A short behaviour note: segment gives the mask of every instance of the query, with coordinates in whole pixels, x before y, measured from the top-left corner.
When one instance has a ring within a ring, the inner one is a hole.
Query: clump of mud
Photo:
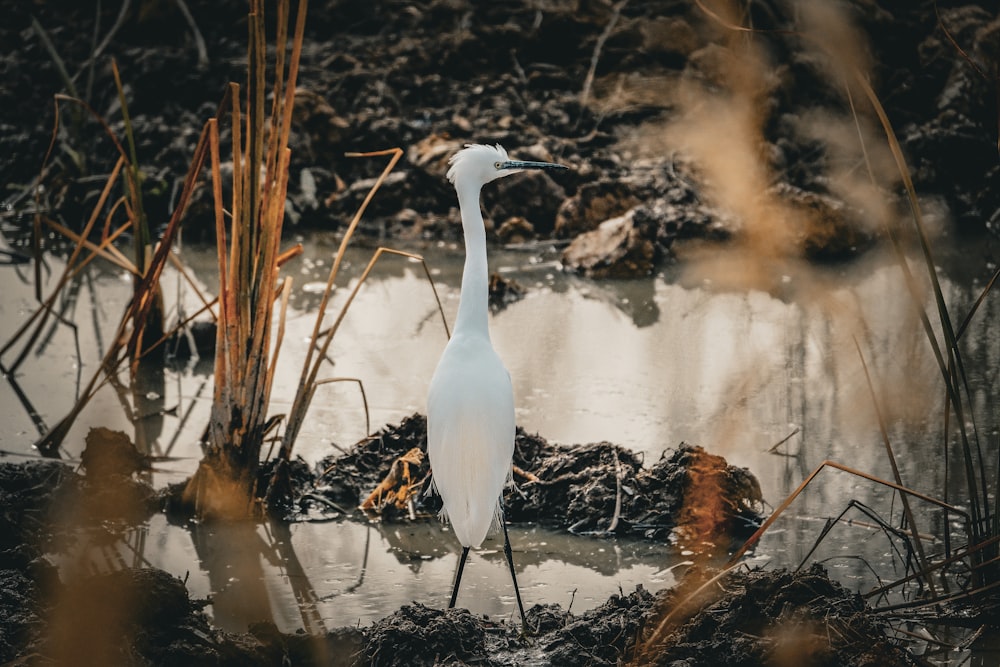
[[[0,515],[0,568],[24,567],[40,555],[45,546],[52,538],[52,524],[54,519],[52,509],[53,497],[65,484],[76,485],[79,478],[64,464],[52,461],[31,461],[22,464],[0,463],[0,506],[4,507]]]
[[[527,637],[518,623],[497,623],[460,609],[436,610],[420,604],[406,605],[366,630],[362,664],[378,667],[428,666],[442,664],[472,664],[490,666],[502,666],[526,664],[548,664],[569,667],[597,667],[618,665],[631,649],[647,615],[654,605],[655,597],[640,587],[629,595],[615,595],[595,609],[576,615],[554,604],[533,606],[526,613]]]
[[[376,621],[366,634],[364,657],[368,664],[388,667],[393,666],[403,667],[457,663],[490,664],[488,657],[485,622],[463,609],[437,610],[415,603],[403,607],[386,618]]]
[[[665,452],[652,467],[646,469],[638,456],[619,446],[605,442],[570,447],[542,442],[519,449],[525,468],[539,479],[522,485],[519,493],[509,494],[507,515],[513,520],[537,521],[560,526],[578,534],[627,535],[662,541],[670,540],[677,530],[685,540],[714,542],[728,535],[740,535],[759,524],[762,497],[758,481],[747,469],[729,466],[723,458],[708,453],[700,447],[682,444],[676,450]],[[536,436],[526,436],[517,442],[528,445],[527,440],[540,439]]]
[[[770,665],[882,667],[910,667],[920,664],[910,653],[886,637],[887,624],[867,607],[862,598],[830,579],[822,566],[816,563],[806,572],[771,571],[735,571],[722,579],[711,591],[707,602],[702,602],[698,611],[672,631],[661,644],[644,648],[639,657],[639,663],[669,667],[684,665],[713,665],[719,667],[733,667],[747,665]],[[667,593],[656,616],[662,617],[687,596],[681,591],[694,588],[708,576],[696,569],[676,590]],[[653,616],[647,628],[654,628],[659,619]]]
[[[675,450],[665,453],[652,467],[646,468],[638,455],[609,442],[570,446],[554,444],[518,428],[514,456],[514,486],[505,493],[506,518],[513,522],[535,522],[580,534],[632,536],[659,541],[681,538],[686,542],[724,544],[759,526],[762,497],[757,479],[746,469],[728,465],[725,460],[698,447],[682,444]],[[414,415],[355,445],[347,454],[320,461],[316,486],[303,494],[303,505],[334,504],[345,509],[357,507],[381,484],[397,461],[415,448],[426,452],[426,418]],[[438,513],[440,500],[425,492],[431,471],[425,457],[409,466],[405,503],[397,493],[378,505],[384,520]]]
[[[628,595],[613,595],[601,606],[577,616],[566,611],[562,618],[562,625],[543,635],[539,641],[540,650],[550,664],[571,667],[618,665],[631,653],[652,608],[656,598],[640,586]],[[561,615],[561,609],[556,608],[556,616]]]

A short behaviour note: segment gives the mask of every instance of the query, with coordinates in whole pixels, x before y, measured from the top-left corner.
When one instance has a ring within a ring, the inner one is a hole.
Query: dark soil
[[[368,213],[360,233],[372,242],[459,239],[454,195],[443,176],[447,157],[465,142],[500,142],[517,157],[558,160],[573,168],[553,178],[543,173],[500,182],[483,194],[491,235],[500,242],[554,247],[595,231],[585,254],[566,264],[597,278],[644,275],[672,257],[679,240],[722,241],[740,233],[739,211],[723,211],[706,196],[698,168],[672,153],[638,160],[622,139],[641,126],[669,121],[676,101],[655,91],[693,80],[718,88],[734,40],[689,0],[656,0],[615,6],[601,1],[506,3],[315,0],[310,9],[293,133],[288,229],[344,228],[381,165],[343,157],[345,152],[401,146],[407,155]],[[56,462],[0,465],[0,664],[192,665],[522,663],[613,665],[627,658],[679,594],[632,592],[578,616],[548,604],[527,612],[535,638],[459,610],[441,611],[411,604],[369,628],[336,630],[321,638],[283,634],[264,624],[237,636],[215,630],[180,581],[156,570],[127,570],[63,581],[46,558],[83,530],[112,535],[170,503],[134,477],[146,462],[108,434],[87,445],[85,477]],[[55,93],[73,92],[58,70],[63,65],[76,92],[123,138],[125,130],[109,64],[114,56],[121,70],[138,144],[144,202],[155,232],[169,217],[203,123],[213,114],[227,82],[244,80],[246,2],[186,3],[208,49],[202,61],[179,2],[131,2],[118,22],[120,4],[38,0],[9,4],[0,23],[0,131],[1,233],[22,249],[29,241],[35,179],[50,141]],[[860,0],[844,3],[851,19],[869,41],[873,82],[906,152],[917,190],[945,202],[959,231],[994,229],[1000,219],[995,82],[998,25],[993,3],[946,0]],[[698,448],[681,445],[648,468],[631,453],[607,442],[570,449],[518,431],[515,464],[538,479],[517,477],[507,500],[512,521],[535,521],[580,533],[726,545],[756,520],[760,493],[753,476]],[[914,663],[885,639],[884,627],[857,598],[816,570],[805,573],[736,573],[722,581],[723,592],[647,655],[660,665],[736,664],[905,665]],[[797,127],[801,117],[817,108],[846,114],[848,102],[805,55],[787,2],[756,0],[748,17],[775,63],[775,85],[758,99],[766,113],[760,147],[778,198],[831,224],[803,232],[796,248],[812,259],[852,256],[875,241],[858,212],[839,199],[826,174],[835,157]],[[293,461],[269,497],[288,514],[350,514],[383,480],[395,461],[423,443],[423,422],[416,416],[314,469]],[[61,125],[37,195],[44,215],[81,229],[117,155],[92,117],[62,102]],[[435,514],[434,498],[419,493],[427,483],[426,463],[400,463],[395,498],[378,497],[382,521]],[[188,239],[211,236],[210,192],[204,186],[196,194],[185,221]],[[938,23],[934,8],[970,61],[964,60]],[[114,25],[116,29],[90,68],[90,57]],[[504,285],[498,304],[517,296],[517,286]]]
[[[650,664],[666,667],[680,667],[684,665],[711,665],[721,667],[735,667],[745,665],[780,665],[898,667],[922,664],[906,651],[886,638],[887,625],[869,610],[861,598],[829,579],[824,568],[817,564],[806,572],[735,571],[722,579],[705,601],[700,602],[698,611],[671,632],[665,641],[645,650]],[[670,610],[684,590],[707,578],[707,573],[693,571],[675,592],[668,593],[660,603],[660,609]]]
[[[513,463],[531,478],[515,472],[515,486],[505,493],[505,515],[510,522],[534,522],[580,534],[629,536],[662,541],[680,540],[702,548],[706,544],[726,545],[747,535],[759,525],[762,497],[757,479],[746,469],[730,466],[721,458],[684,443],[647,469],[634,453],[608,442],[569,446],[555,444],[517,428]],[[322,512],[338,506],[343,510],[356,508],[386,478],[394,461],[414,448],[426,451],[426,418],[417,414],[357,444],[346,455],[326,457],[317,466],[317,482],[299,488],[298,511]],[[397,494],[380,503],[375,511],[385,520],[406,519],[412,510],[426,517],[441,510],[438,497],[423,493],[430,471],[425,458],[410,471],[412,504],[396,503]]]
[[[536,605],[526,612],[530,636],[523,636],[519,625],[494,622],[461,609],[437,610],[414,602],[366,628],[336,628],[321,636],[281,633],[270,623],[255,624],[244,633],[226,633],[213,627],[203,612],[204,601],[191,600],[182,581],[156,569],[124,569],[104,574],[63,577],[42,554],[53,549],[53,536],[68,530],[58,508],[69,493],[86,499],[88,482],[59,462],[0,464],[0,493],[5,503],[0,568],[0,661],[9,665],[214,665],[407,665],[468,664],[496,665],[545,664],[573,666],[618,665],[643,651],[638,664],[679,665],[913,665],[918,663],[886,639],[884,624],[866,608],[860,599],[829,580],[820,566],[799,575],[785,572],[739,572],[728,575],[690,618],[667,635],[667,640],[653,647],[644,644],[663,616],[709,575],[695,568],[675,591],[653,596],[640,587],[627,595],[616,595],[595,609],[576,615],[556,605]],[[73,531],[101,530],[99,521],[78,521]]]
[[[0,465],[0,540],[0,662],[13,665],[396,665],[487,664],[615,665],[647,649],[639,664],[763,665],[779,651],[795,651],[805,665],[873,665],[871,656],[878,656],[882,665],[909,665],[907,654],[887,641],[884,626],[859,599],[828,579],[819,567],[803,574],[753,572],[730,574],[705,607],[654,650],[641,644],[668,611],[707,575],[695,568],[676,590],[655,597],[641,588],[579,615],[552,604],[535,606],[527,611],[528,637],[522,636],[519,624],[497,623],[460,609],[440,610],[413,603],[365,628],[337,628],[322,636],[280,633],[271,623],[254,624],[244,633],[228,633],[213,627],[202,609],[207,601],[191,600],[182,581],[156,569],[123,569],[104,574],[76,575],[58,571],[47,558],[83,535],[94,541],[144,519],[158,508],[152,489],[134,478],[144,464],[125,435],[95,428],[87,438],[85,476],[55,461]],[[570,449],[518,431],[515,461],[523,470],[539,476],[508,496],[512,521],[531,520],[606,537],[618,487],[624,489],[616,534],[665,539],[672,533],[681,540],[732,539],[735,520],[756,517],[750,505],[759,501],[759,490],[750,472],[733,468],[699,448],[683,445],[648,469],[630,452],[607,442]],[[291,465],[289,478],[296,501],[285,508],[296,516],[331,511],[334,504],[362,521],[365,516],[352,511],[398,457],[420,444],[426,424],[417,414],[363,442],[338,459],[324,462],[316,475],[304,464]],[[706,524],[685,505],[696,486],[701,502],[715,494],[729,514],[711,523],[708,534],[691,533]],[[433,501],[420,498],[418,520],[432,520]],[[405,511],[382,512],[384,520],[407,520]],[[169,489],[160,495],[162,506],[169,506],[176,493]],[[411,471],[411,480],[423,480],[422,462]],[[718,495],[725,488],[735,493],[731,498]],[[702,482],[692,477],[692,470],[701,470]]]
[[[726,64],[738,60],[737,41],[690,0],[662,0],[625,4],[618,13],[609,2],[487,3],[447,0],[423,3],[316,0],[310,4],[294,127],[288,228],[345,226],[382,164],[344,157],[345,152],[401,146],[407,155],[373,203],[360,232],[374,241],[459,238],[454,195],[443,177],[446,158],[465,142],[502,142],[515,156],[558,159],[573,169],[557,176],[535,174],[502,181],[484,191],[484,206],[494,237],[506,243],[575,239],[615,216],[629,215],[590,239],[567,265],[596,277],[647,274],[670,256],[678,239],[725,239],[741,230],[740,211],[721,211],[704,193],[697,167],[669,151],[639,160],[624,138],[641,126],[654,127],[673,117],[678,82],[701,82],[711,91],[727,86]],[[111,57],[119,63],[137,138],[145,204],[155,227],[166,222],[202,124],[213,114],[228,81],[244,81],[247,4],[242,0],[188,4],[207,47],[201,60],[192,29],[174,2],[139,2],[118,19],[118,5],[42,0],[9,6],[0,30],[0,42],[8,46],[0,60],[5,84],[0,90],[0,177],[11,212],[7,226],[23,243],[28,219],[15,217],[35,193],[24,188],[35,176],[50,141],[54,93],[69,92],[56,64],[62,61],[76,91],[122,136],[124,127],[110,69]],[[993,228],[1000,217],[995,86],[997,18],[992,3],[945,0],[854,1],[842,4],[870,50],[873,83],[903,145],[919,193],[945,202],[961,230]],[[866,214],[839,198],[828,172],[837,159],[798,120],[820,110],[848,116],[850,108],[841,84],[830,83],[804,47],[794,15],[780,0],[757,0],[744,20],[762,31],[754,39],[771,54],[773,79],[755,102],[765,111],[759,153],[772,173],[774,196],[818,223],[802,229],[797,251],[816,258],[852,256],[872,243],[872,231],[859,222]],[[114,149],[93,120],[63,102],[62,125],[44,180],[41,203],[48,215],[78,229],[114,160]],[[188,214],[186,238],[212,233],[208,188],[199,190]],[[935,5],[949,33],[970,59],[962,57],[936,20]],[[114,25],[118,26],[90,67],[90,56]],[[855,99],[864,118],[872,114]]]

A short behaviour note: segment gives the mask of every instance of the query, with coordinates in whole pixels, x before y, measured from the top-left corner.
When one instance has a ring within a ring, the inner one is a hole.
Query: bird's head
[[[461,182],[481,186],[496,179],[529,169],[563,170],[568,168],[555,163],[511,160],[503,147],[498,144],[494,146],[475,144],[467,144],[465,148],[453,155],[449,161],[450,167],[446,175],[450,182],[457,185]]]

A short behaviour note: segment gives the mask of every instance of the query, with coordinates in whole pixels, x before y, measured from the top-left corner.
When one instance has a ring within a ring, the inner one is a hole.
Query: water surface
[[[768,266],[770,279],[747,286],[729,272],[738,262],[673,269],[646,281],[591,282],[562,273],[550,252],[496,251],[490,266],[526,287],[527,296],[491,318],[492,338],[513,377],[519,425],[550,440],[569,444],[608,440],[643,453],[649,463],[682,441],[700,445],[757,474],[767,501],[776,506],[819,462],[830,458],[883,478],[892,476],[874,407],[884,416],[905,484],[940,496],[945,481],[942,451],[943,395],[939,373],[896,260],[875,252],[850,265],[806,269],[796,264]],[[117,547],[122,562],[153,564],[186,578],[193,595],[212,596],[215,621],[231,631],[266,613],[284,630],[368,623],[412,600],[444,606],[459,553],[453,537],[440,525],[367,525],[355,522],[175,527],[156,517]],[[361,289],[334,342],[327,376],[362,380],[374,430],[423,409],[427,385],[447,338],[421,264],[399,257],[384,257]],[[48,324],[44,350],[30,352],[10,383],[0,385],[1,449],[29,454],[40,429],[24,405],[51,427],[69,410],[81,385],[93,373],[129,296],[129,281],[115,270],[95,266],[60,305],[77,328]],[[675,566],[690,556],[659,544],[575,537],[534,527],[511,530],[525,604],[553,602],[583,610],[640,583],[653,590],[673,584]],[[199,438],[209,415],[212,363],[203,359],[183,365],[143,388],[142,425],[155,454],[170,456],[150,476],[157,487],[190,476],[200,456]],[[824,520],[860,500],[885,518],[898,521],[899,504],[884,488],[845,473],[825,472],[767,535],[753,561],[796,566],[818,535]],[[289,409],[336,239],[319,234],[305,241],[305,255],[289,267],[296,282],[270,411],[276,414]],[[344,382],[319,389],[294,452],[311,463],[367,435],[358,384]],[[882,532],[857,524],[836,528],[817,553],[841,580],[863,591],[874,582],[870,565],[886,576],[901,571]],[[989,298],[965,335],[980,434],[995,448],[998,306]],[[502,554],[493,540],[471,558],[459,603],[475,612],[504,617],[516,613]],[[992,250],[984,243],[941,242],[939,260],[946,299],[960,320],[981,291]],[[135,432],[109,386],[92,401],[66,439],[63,456],[76,457],[89,426],[100,425]],[[0,340],[6,340],[34,306],[27,271],[2,266],[5,289],[0,302]],[[452,246],[417,247],[426,256],[450,323],[457,309],[462,255]],[[349,253],[327,319],[331,322],[372,253],[360,248]],[[214,293],[214,250],[186,247],[181,256],[206,293]],[[164,280],[171,316],[198,308],[197,297],[173,271]],[[919,505],[922,532],[939,535],[943,519]],[[88,561],[92,569],[109,568],[107,556]]]

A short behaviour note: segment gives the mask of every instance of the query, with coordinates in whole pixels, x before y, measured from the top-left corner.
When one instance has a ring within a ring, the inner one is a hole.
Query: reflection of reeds
[[[148,326],[152,314],[163,306],[159,296],[159,280],[166,262],[171,256],[171,247],[205,158],[207,145],[207,132],[203,131],[179,196],[178,204],[156,247],[146,240],[136,250],[137,265],[116,249],[113,243],[120,235],[131,229],[134,233],[142,214],[139,173],[134,161],[113,132],[107,121],[82,100],[57,93],[54,97],[55,116],[51,140],[40,171],[44,174],[59,135],[60,105],[65,102],[84,110],[99,124],[115,146],[119,159],[106,182],[82,231],[78,235],[46,216],[37,203],[34,221],[35,256],[36,268],[43,263],[39,241],[42,236],[42,226],[46,225],[70,238],[75,244],[50,295],[42,300],[41,269],[36,270],[36,282],[40,305],[0,349],[0,357],[23,341],[23,346],[12,363],[0,365],[0,369],[6,374],[14,373],[38,340],[49,318],[59,316],[53,308],[57,298],[93,259],[101,257],[127,270],[133,277],[133,296],[125,310],[99,366],[78,396],[73,408],[53,428],[47,428],[35,445],[44,456],[58,456],[61,443],[78,416],[97,392],[127,362],[135,363],[165,339],[161,331],[151,331]],[[108,203],[122,173],[127,181],[126,196]],[[89,240],[100,229],[100,239],[96,242]]]
[[[920,205],[904,155],[884,107],[864,74],[855,67],[846,66],[841,75],[862,91],[879,120],[907,196],[914,228],[932,290],[942,342],[924,310],[922,295],[910,270],[901,241],[888,225],[885,230],[895,250],[901,270],[942,376],[945,392],[944,415],[945,436],[942,457],[947,467],[950,458],[949,441],[953,410],[960,440],[961,456],[964,465],[966,488],[956,491],[944,486],[945,501],[968,504],[970,518],[967,529],[969,566],[973,574],[973,587],[988,590],[999,581],[997,563],[1000,526],[997,521],[998,506],[991,511],[989,495],[988,464],[984,458],[972,405],[972,398],[967,374],[956,331],[941,288],[930,242]],[[907,522],[914,535],[913,543],[918,555],[917,571],[913,575],[923,579],[930,587],[932,599],[937,597],[930,573],[939,568],[924,555],[913,517],[905,501],[905,494],[901,494]],[[886,433],[886,427],[880,418],[880,425],[897,484],[902,484]],[[945,521],[945,558],[952,557],[949,522]],[[993,285],[995,277],[989,283],[962,327],[962,331]],[[837,59],[831,45],[821,41],[817,45],[833,60]],[[1000,467],[989,476],[996,482],[1000,478]]]

